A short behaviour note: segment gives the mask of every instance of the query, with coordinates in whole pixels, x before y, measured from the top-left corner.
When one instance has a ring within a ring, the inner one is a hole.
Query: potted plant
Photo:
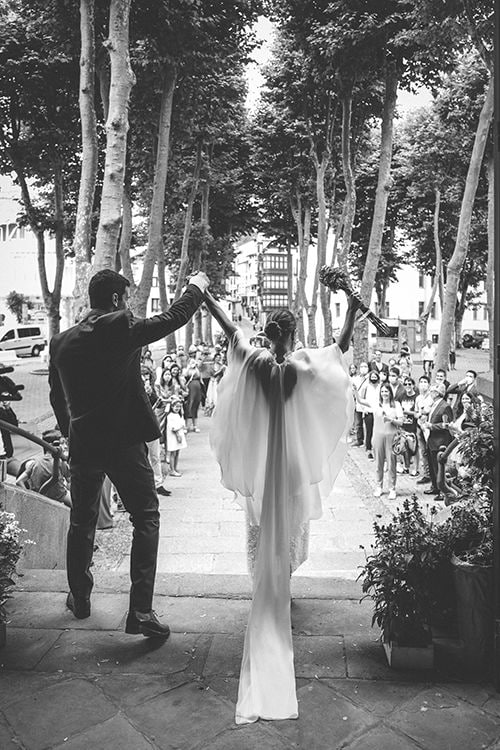
[[[447,554],[443,539],[442,526],[435,522],[436,509],[432,507],[423,511],[416,496],[406,499],[388,524],[374,523],[375,542],[360,573],[363,593],[374,600],[374,609],[372,625],[376,623],[382,630],[382,640],[390,666],[397,668],[432,668],[434,656],[430,624],[438,603],[439,596],[431,582]]]
[[[9,597],[11,591],[15,584],[13,578],[16,570],[16,566],[22,551],[22,544],[20,540],[21,530],[13,514],[3,511],[0,506],[0,648],[4,646],[6,641],[6,614],[4,604]]]
[[[492,656],[494,639],[494,621],[493,602],[494,594],[493,571],[493,513],[492,492],[482,489],[466,499],[454,504],[451,510],[452,514],[446,523],[446,530],[451,550],[451,562],[453,568],[457,607],[458,633],[463,645],[463,661],[467,670],[481,674],[486,670]]]
[[[491,662],[494,641],[493,582],[493,493],[495,456],[494,445],[493,408],[489,405],[482,408],[480,424],[464,432],[459,441],[462,480],[466,497],[451,507],[451,515],[444,526],[453,569],[457,604],[458,633],[463,644],[463,658],[465,667],[470,671],[483,674]]]

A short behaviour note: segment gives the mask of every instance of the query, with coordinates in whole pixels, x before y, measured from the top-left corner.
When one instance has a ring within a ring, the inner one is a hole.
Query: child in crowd
[[[181,474],[178,470],[179,451],[187,446],[185,435],[187,431],[182,413],[182,401],[176,398],[171,401],[171,409],[166,418],[166,447],[168,459],[170,466],[170,475],[179,478]]]

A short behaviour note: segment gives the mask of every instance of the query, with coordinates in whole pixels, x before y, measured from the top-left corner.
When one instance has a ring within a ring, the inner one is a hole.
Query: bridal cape
[[[247,512],[250,522],[260,526],[254,578],[252,604],[246,631],[236,711],[236,723],[241,724],[263,719],[285,719],[298,717],[290,614],[290,538],[298,534],[305,523],[322,515],[321,498],[329,494],[344,459],[353,401],[350,381],[341,351],[336,344],[320,349],[301,349],[287,356],[283,363],[278,364],[269,350],[253,348],[238,330],[232,337],[228,354],[229,364],[218,390],[217,406],[212,419],[211,444],[221,468],[221,484],[237,494],[238,501]]]

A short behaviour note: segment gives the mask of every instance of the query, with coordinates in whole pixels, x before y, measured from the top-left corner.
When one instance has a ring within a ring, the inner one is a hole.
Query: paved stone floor
[[[160,576],[156,604],[159,614],[170,622],[173,634],[164,645],[122,632],[127,605],[127,577],[112,572],[101,579],[92,600],[92,617],[79,622],[64,608],[65,582],[64,571],[30,571],[9,605],[8,645],[0,652],[0,747],[4,750],[88,750],[293,750],[457,750],[500,750],[500,701],[491,684],[464,682],[447,650],[437,645],[435,669],[429,672],[397,672],[388,668],[380,642],[370,627],[371,603],[359,603],[359,587],[353,582],[330,579],[295,579],[292,615],[299,714],[298,720],[267,722],[238,727],[233,722],[245,623],[249,609],[248,586],[240,576]]]
[[[171,498],[162,498],[162,538],[155,604],[158,613],[170,623],[173,635],[162,645],[122,632],[127,608],[128,562],[124,552],[113,570],[98,569],[90,619],[78,622],[65,608],[66,583],[64,571],[26,571],[9,603],[8,641],[0,653],[0,750],[8,750],[276,750],[476,750],[500,750],[500,699],[488,677],[476,682],[461,672],[459,646],[455,641],[436,640],[436,668],[427,672],[402,672],[389,669],[377,632],[371,629],[371,601],[360,602],[360,588],[355,579],[363,554],[358,545],[369,541],[372,519],[378,514],[385,518],[416,488],[412,477],[399,476],[397,501],[373,498],[373,466],[362,449],[352,447],[335,489],[325,505],[324,517],[312,529],[310,562],[292,580],[292,617],[299,714],[295,721],[264,722],[238,727],[233,722],[244,631],[250,602],[250,585],[245,572],[243,515],[218,483],[217,468],[208,455],[205,422],[201,433],[190,437],[190,446],[181,457],[182,478],[166,482],[175,491]],[[48,421],[42,376],[30,375],[32,410],[22,414],[41,427]]]

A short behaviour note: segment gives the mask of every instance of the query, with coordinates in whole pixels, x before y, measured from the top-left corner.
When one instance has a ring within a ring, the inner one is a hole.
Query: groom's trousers
[[[67,541],[67,571],[69,587],[75,597],[89,598],[93,585],[93,577],[91,571],[96,526],[99,510],[100,493],[105,473],[115,486],[133,525],[133,536],[130,561],[131,588],[130,593],[130,609],[145,612],[151,611],[156,570],[159,535],[159,512],[153,472],[148,458],[147,447],[143,442],[134,445],[110,450],[106,458],[101,461],[84,462],[70,459],[72,508],[70,514],[70,524]]]

